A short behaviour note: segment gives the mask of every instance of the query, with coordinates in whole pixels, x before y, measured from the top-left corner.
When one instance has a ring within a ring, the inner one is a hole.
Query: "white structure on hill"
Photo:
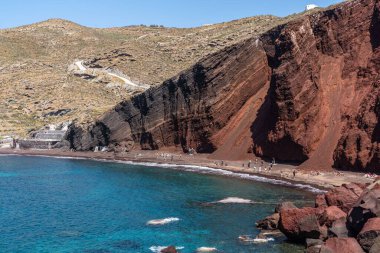
[[[313,9],[318,8],[318,6],[314,4],[309,4],[308,6],[307,4],[305,10],[308,11]]]

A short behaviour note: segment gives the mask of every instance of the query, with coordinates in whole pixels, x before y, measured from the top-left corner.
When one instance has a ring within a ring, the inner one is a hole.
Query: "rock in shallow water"
[[[261,229],[272,230],[277,229],[278,227],[278,223],[280,218],[280,214],[279,213],[275,213],[269,216],[268,216],[262,220],[258,221],[256,226]]]
[[[163,253],[176,253],[178,252],[174,246],[170,246],[166,248],[161,250],[160,252]]]

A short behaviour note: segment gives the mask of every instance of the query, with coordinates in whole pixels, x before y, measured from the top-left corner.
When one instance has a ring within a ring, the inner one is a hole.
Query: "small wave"
[[[266,239],[262,238],[256,238],[252,240],[254,241],[252,242],[257,243],[266,243],[270,241],[274,241],[274,238],[264,238]]]
[[[231,204],[251,204],[255,203],[254,201],[247,199],[240,198],[236,197],[228,197],[226,198],[215,202],[211,202],[214,203]]]
[[[267,237],[261,238],[258,237],[254,238],[250,237],[252,236],[246,235],[241,235],[243,236],[239,236],[239,240],[245,243],[266,243],[270,241],[274,241],[274,238],[270,237],[266,238]]]
[[[217,248],[211,247],[201,247],[197,249],[197,252],[216,252],[217,250]]]
[[[146,224],[149,225],[153,225],[155,226],[168,224],[174,222],[178,221],[181,219],[174,217],[170,217],[168,218],[160,219],[156,219],[148,221]]]
[[[152,246],[149,248],[152,252],[157,253],[159,253],[164,249],[170,246]],[[185,248],[181,246],[182,247],[174,247],[178,250],[181,250]]]

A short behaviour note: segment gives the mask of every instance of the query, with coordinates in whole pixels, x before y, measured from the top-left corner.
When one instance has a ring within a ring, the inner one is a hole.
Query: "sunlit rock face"
[[[123,102],[107,113],[92,127],[71,132],[72,148],[81,149],[90,149],[97,145],[98,139],[117,150],[142,149],[158,149],[164,147],[174,147],[185,151],[191,148],[199,152],[211,153],[214,158],[231,159],[244,159],[250,157],[252,152],[260,156],[276,158],[280,160],[302,162],[309,168],[318,169],[334,166],[344,169],[373,170],[379,166],[380,146],[379,142],[380,136],[379,118],[380,112],[380,82],[379,77],[380,67],[380,5],[378,0],[348,1],[328,10],[304,16],[287,24],[275,28],[257,38],[247,40],[206,57],[191,68],[131,99]],[[103,130],[97,130],[100,123]],[[83,141],[92,145],[82,145]]]

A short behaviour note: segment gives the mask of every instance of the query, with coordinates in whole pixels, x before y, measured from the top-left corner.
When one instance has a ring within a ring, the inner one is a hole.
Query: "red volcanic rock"
[[[275,209],[275,213],[281,213],[279,212],[283,209],[289,209],[298,208],[293,204],[295,203],[289,202],[283,202],[279,204],[278,204]]]
[[[356,240],[355,238],[330,238],[325,242],[325,246],[323,247],[322,248],[320,252],[327,253],[355,253],[364,253],[363,249],[361,248],[359,244]]]
[[[356,203],[349,213],[347,220],[347,224],[351,231],[355,234],[359,233],[368,219],[376,217],[380,217],[380,188],[375,187],[370,190],[366,190],[357,201]]]
[[[361,187],[355,184],[351,183],[352,184],[343,184],[342,186],[334,188],[334,189],[325,194],[326,201],[329,206],[337,206],[342,210],[347,213],[354,205],[357,202],[358,198],[362,192],[363,191]]]
[[[369,251],[374,243],[376,238],[380,235],[380,218],[370,218],[365,224],[363,228],[357,237],[358,241],[364,250]]]
[[[177,253],[177,251],[175,247],[174,246],[170,246],[166,248],[161,250],[160,252],[163,253]]]
[[[328,236],[331,237],[345,238],[348,237],[349,232],[347,228],[346,221],[346,217],[342,218],[341,218],[333,222],[331,226],[329,227],[328,232]]]
[[[326,207],[328,206],[326,201],[325,194],[320,194],[316,196],[315,202],[315,206],[316,208],[321,207]]]
[[[314,208],[304,207],[306,208],[302,208],[282,209],[280,212],[280,216],[279,227],[280,231],[284,233],[287,237],[289,239],[293,241],[303,242],[307,238],[318,239],[324,236],[326,232],[319,224],[316,213],[316,209]]]
[[[132,149],[159,149],[165,147],[177,148],[187,152],[190,148],[203,153],[213,153],[217,159],[248,158],[250,150],[259,156],[273,157],[282,160],[304,162],[303,166],[317,170],[332,167],[357,170],[378,170],[380,162],[380,81],[378,75],[380,71],[380,6],[379,0],[356,0],[345,2],[330,9],[309,15],[303,15],[298,19],[270,30],[258,38],[252,38],[221,50],[203,59],[193,66],[163,83],[120,103],[89,127],[72,126],[66,137],[75,150],[89,150],[97,146],[113,146],[123,150]],[[345,212],[348,207],[341,207]]]
[[[336,206],[330,206],[325,208],[324,209],[319,217],[320,226],[321,225],[326,225],[327,227],[331,227],[332,223],[336,221],[343,218],[344,220],[346,217],[348,215]]]
[[[260,228],[261,229],[269,230],[273,230],[278,228],[278,224],[280,217],[279,213],[275,213],[269,216],[268,216],[262,220],[258,221],[256,227]]]
[[[377,239],[376,237],[372,246],[369,251],[369,253],[376,253],[380,252],[380,236],[377,237]]]

